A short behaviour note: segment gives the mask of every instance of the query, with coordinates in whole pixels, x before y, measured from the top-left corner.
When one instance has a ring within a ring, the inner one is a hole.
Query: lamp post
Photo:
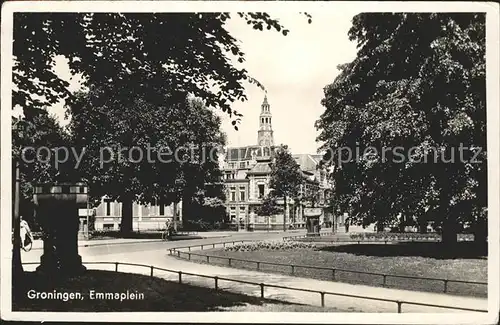
[[[12,271],[13,285],[21,283],[21,278],[23,275],[23,268],[21,260],[21,254],[20,249],[21,249],[20,226],[20,215],[19,211],[20,191],[20,166],[19,162],[16,158],[14,161],[15,176],[14,205],[13,221],[14,235],[13,242],[12,263]]]

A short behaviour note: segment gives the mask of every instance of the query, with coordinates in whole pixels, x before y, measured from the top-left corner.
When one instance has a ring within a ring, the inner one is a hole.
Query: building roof
[[[261,146],[255,145],[250,146],[238,147],[231,147],[227,148],[226,160],[229,162],[233,162],[250,160],[260,158],[270,157],[274,151],[274,147]]]
[[[260,161],[255,164],[252,169],[251,169],[246,173],[249,174],[270,174],[271,172],[270,162],[269,160],[267,161]]]
[[[301,170],[306,171],[315,171],[319,162],[311,154],[293,154],[292,156],[299,165]]]

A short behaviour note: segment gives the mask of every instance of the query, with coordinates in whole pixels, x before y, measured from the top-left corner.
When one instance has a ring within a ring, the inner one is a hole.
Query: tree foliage
[[[443,226],[444,241],[456,241],[457,223],[474,222],[486,218],[486,179],[485,18],[484,14],[459,13],[455,14],[442,14],[368,13],[355,16],[349,35],[350,39],[357,42],[358,52],[354,61],[339,67],[340,74],[333,83],[325,87],[325,96],[321,103],[327,108],[315,125],[322,132],[318,138],[328,151],[324,158],[335,166],[333,177],[335,187],[334,204],[341,210],[350,210],[367,224],[372,222],[389,223],[400,212],[424,222],[430,219]],[[463,143],[463,157],[459,157],[459,148]],[[480,162],[474,160],[478,147],[482,150],[476,159]]]
[[[29,119],[25,119],[14,117],[12,119],[12,155],[14,160],[19,162],[20,180],[20,215],[29,222],[32,227],[36,221],[34,217],[33,192],[33,186],[38,183],[43,183],[52,182],[56,180],[64,180],[63,175],[67,173],[72,167],[68,160],[65,162],[61,161],[56,164],[55,158],[59,148],[67,147],[69,142],[69,134],[59,124],[56,118],[45,111],[41,111]],[[60,155],[62,158],[62,151]]]
[[[166,88],[171,98],[183,98],[186,92],[205,100],[208,106],[217,107],[237,117],[241,115],[231,109],[230,104],[236,100],[245,101],[244,82],[251,82],[263,87],[258,81],[251,77],[244,68],[236,67],[235,62],[244,63],[245,56],[235,38],[227,30],[224,23],[234,15],[229,13],[15,13],[14,18],[14,41],[13,48],[15,61],[13,69],[13,106],[21,105],[26,116],[35,113],[37,108],[44,108],[63,99],[70,102],[74,97],[69,88],[69,83],[56,74],[54,68],[56,56],[61,55],[68,59],[71,74],[83,76],[83,85],[88,87],[97,85],[124,97],[143,94],[152,102],[163,102]],[[289,31],[266,13],[237,13],[238,17],[244,20],[256,30],[273,29],[286,35]],[[310,15],[305,14],[310,23]]]
[[[195,195],[205,196],[205,183],[217,181],[221,174],[217,163],[218,155],[217,149],[224,144],[225,139],[220,130],[220,119],[199,100],[195,98],[186,98],[178,102],[169,101],[167,94],[163,105],[156,105],[141,96],[129,96],[126,100],[110,95],[105,91],[96,87],[87,92],[79,94],[69,108],[72,118],[69,128],[73,138],[73,146],[77,151],[86,153],[77,171],[78,177],[88,180],[92,197],[99,199],[104,196],[123,202],[123,216],[128,221],[122,224],[126,227],[131,226],[131,202],[147,204],[155,203],[168,204],[180,201],[182,197],[192,200]],[[211,186],[208,195],[219,196],[221,191]]]
[[[284,216],[283,223],[284,231],[286,231],[286,208],[288,199],[297,197],[300,189],[301,184],[303,184],[304,180],[299,164],[295,160],[289,151],[287,145],[282,145],[275,150],[273,160],[271,164],[270,185],[272,196],[282,198],[284,202]]]
[[[257,207],[256,211],[257,215],[262,216],[270,216],[278,214],[283,212],[283,209],[279,206],[275,197],[270,192],[263,200],[261,204]]]

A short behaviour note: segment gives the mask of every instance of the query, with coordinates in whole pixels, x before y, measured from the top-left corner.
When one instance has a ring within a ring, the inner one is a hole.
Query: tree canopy
[[[75,177],[86,179],[89,185],[91,195],[97,200],[105,196],[122,202],[122,217],[128,222],[121,222],[125,229],[131,225],[131,202],[169,204],[179,202],[185,193],[191,199],[201,191],[204,196],[205,183],[218,181],[220,174],[218,163],[218,149],[226,142],[220,128],[220,119],[199,100],[195,98],[187,98],[178,102],[169,101],[167,94],[163,105],[152,104],[140,96],[130,96],[126,102],[94,87],[90,92],[79,94],[69,108],[72,118],[69,128],[73,138],[73,147],[84,154]],[[210,192],[216,192],[211,185]]]
[[[186,92],[205,100],[208,106],[217,107],[237,117],[241,115],[231,109],[230,104],[236,100],[245,100],[244,81],[252,82],[262,87],[245,69],[236,66],[236,62],[243,63],[246,59],[236,39],[226,29],[225,22],[233,16],[229,13],[15,13],[14,18],[14,42],[13,47],[15,62],[13,69],[13,106],[19,105],[24,109],[25,117],[34,114],[37,108],[45,108],[63,99],[70,101],[74,98],[68,83],[55,73],[54,68],[56,55],[67,57],[71,74],[83,76],[83,86],[97,85],[125,97],[131,94],[145,94],[149,101],[162,103],[166,88],[171,98],[184,97]],[[238,17],[244,20],[256,30],[271,29],[287,35],[290,31],[266,13],[237,13]],[[305,13],[310,23],[312,17]]]
[[[450,14],[363,13],[354,17],[348,37],[357,43],[358,53],[353,61],[339,67],[340,74],[333,83],[324,88],[324,112],[316,124],[321,133],[317,140],[324,142],[323,149],[328,151],[324,158],[334,168],[333,177],[335,189],[333,202],[341,210],[349,210],[367,224],[372,222],[387,223],[400,213],[415,217],[424,222],[431,220],[443,226],[443,241],[456,241],[457,223],[482,220],[486,217],[487,173],[486,168],[485,14],[458,13]],[[461,145],[463,154],[458,156]]]

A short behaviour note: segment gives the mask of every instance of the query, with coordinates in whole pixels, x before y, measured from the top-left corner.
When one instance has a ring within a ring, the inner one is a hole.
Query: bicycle
[[[169,234],[168,230],[164,230],[162,233],[162,237],[161,237],[163,241],[168,241],[169,237],[170,237]]]

